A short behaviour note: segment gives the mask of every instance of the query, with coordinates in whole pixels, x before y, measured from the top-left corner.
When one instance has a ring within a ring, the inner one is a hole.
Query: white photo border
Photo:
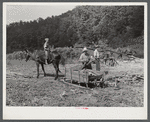
[[[120,119],[124,120],[128,119],[133,120],[146,120],[147,118],[147,101],[148,96],[147,75],[147,67],[148,69],[147,62],[147,3],[145,2],[93,2],[95,3],[89,2],[90,3],[84,2],[77,2],[73,3],[73,2],[68,3],[58,2],[60,3],[50,2],[42,2],[38,3],[34,2],[4,2],[3,5],[3,118],[4,120],[8,119],[23,120],[28,119],[33,120],[31,119],[41,120],[39,119],[46,120],[50,120],[48,119],[57,120],[86,120],[90,119],[95,120],[101,120]],[[144,64],[144,107],[87,107],[90,109],[78,109],[75,107],[10,107],[6,106],[6,39],[7,41],[6,34],[6,13],[7,5],[36,5],[52,5],[50,4],[56,5],[65,5],[69,4],[86,5],[101,5],[116,6],[139,5],[143,5],[145,9],[144,14]]]

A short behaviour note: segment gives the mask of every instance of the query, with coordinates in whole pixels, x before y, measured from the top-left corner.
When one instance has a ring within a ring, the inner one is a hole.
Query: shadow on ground
[[[55,77],[55,74],[52,74],[48,73],[47,72],[46,77]],[[64,77],[64,75],[63,74],[59,74],[58,77]]]

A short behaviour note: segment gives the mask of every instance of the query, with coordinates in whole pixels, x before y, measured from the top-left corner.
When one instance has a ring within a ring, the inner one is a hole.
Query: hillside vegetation
[[[130,47],[130,48],[134,47],[135,50],[141,52],[143,56],[143,52],[144,46],[143,48],[144,40],[143,36],[144,34],[144,6],[78,6],[72,10],[62,14],[63,15],[57,16],[48,17],[45,19],[39,18],[35,20],[28,22],[23,22],[23,21],[12,23],[7,26],[7,53],[11,53],[15,51],[22,50],[26,48],[37,49],[43,49],[44,38],[48,37],[50,40],[50,45],[54,45],[54,47],[67,47],[73,46],[75,47],[80,45],[83,46],[88,46],[92,44],[91,42],[97,43],[103,46],[114,48],[121,47]]]

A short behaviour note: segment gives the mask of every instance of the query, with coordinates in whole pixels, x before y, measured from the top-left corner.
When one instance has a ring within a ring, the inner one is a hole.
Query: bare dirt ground
[[[38,79],[36,77],[36,66],[33,61],[25,62],[23,59],[22,61],[16,60],[7,60],[6,73],[6,105],[9,106],[58,106],[65,107],[72,106],[77,107],[81,106],[92,107],[143,107],[144,95],[144,80],[140,77],[143,77],[144,73],[144,59],[140,59],[135,63],[134,61],[130,62],[119,62],[119,65],[112,67],[101,64],[101,70],[108,71],[106,82],[109,82],[110,86],[103,88],[98,87],[96,88],[86,89],[80,88],[70,85],[64,84],[63,82],[54,80],[55,71],[52,65],[45,66],[45,70],[48,75],[44,77],[41,67],[40,68],[40,75]],[[118,76],[123,76],[119,80],[117,87],[114,86],[114,77]],[[77,64],[66,64],[68,71],[71,66],[75,66]],[[60,65],[60,69],[62,72],[60,76],[64,74],[64,67]],[[93,64],[93,68],[95,68],[95,64]]]

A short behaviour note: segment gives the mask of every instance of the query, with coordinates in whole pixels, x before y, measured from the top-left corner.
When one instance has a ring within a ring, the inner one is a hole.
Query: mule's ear
[[[28,53],[28,51],[29,50],[25,49],[25,52]]]
[[[27,52],[27,49],[24,49],[25,52]]]

